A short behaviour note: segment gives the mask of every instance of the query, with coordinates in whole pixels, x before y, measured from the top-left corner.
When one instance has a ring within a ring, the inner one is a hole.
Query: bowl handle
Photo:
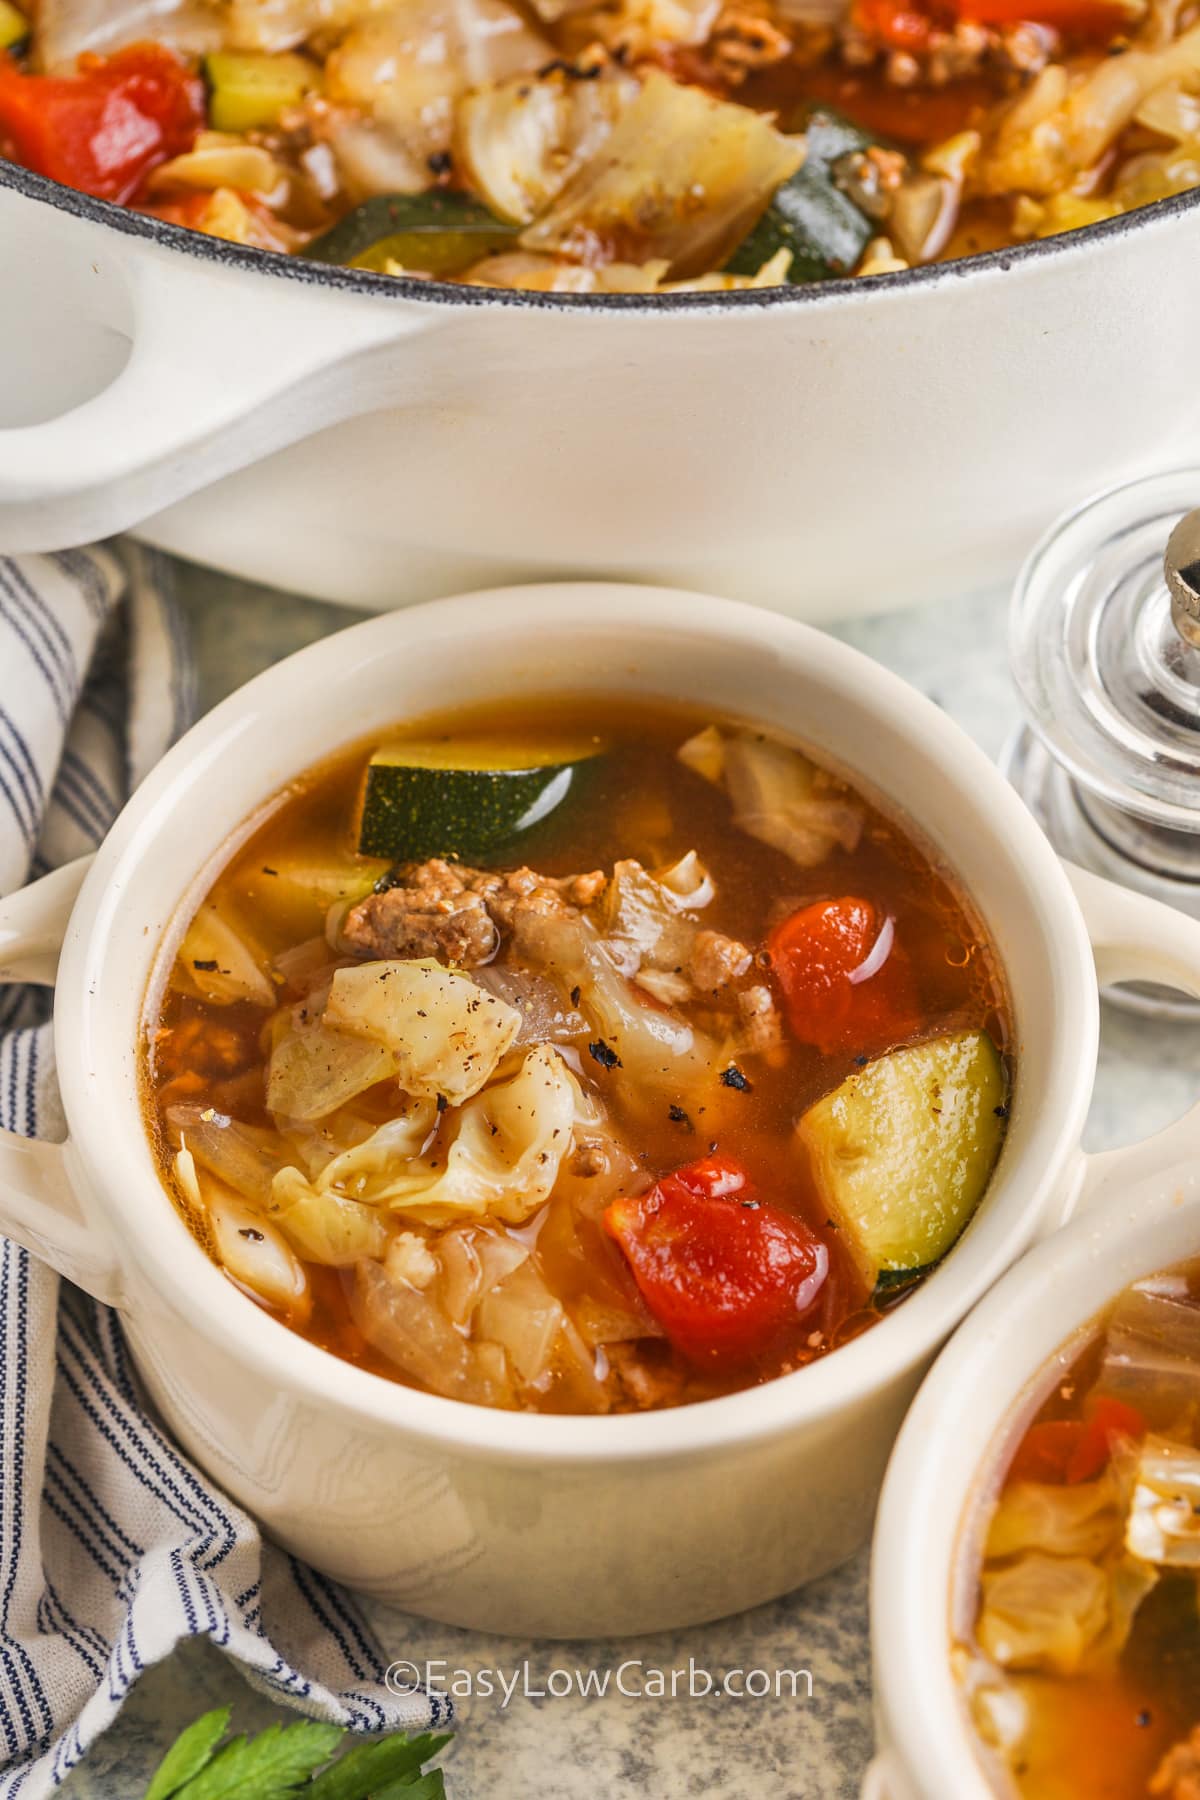
[[[1092,945],[1100,987],[1124,981],[1149,981],[1200,997],[1200,921],[1168,906],[1066,863],[1067,873],[1082,911]],[[1062,1209],[1051,1223],[1054,1227],[1112,1193],[1116,1186],[1129,1186],[1144,1176],[1167,1169],[1177,1162],[1200,1157],[1200,1107],[1198,1103],[1171,1125],[1142,1141],[1100,1153],[1079,1156],[1078,1177]]]
[[[96,1297],[114,1305],[120,1298],[119,1266],[114,1252],[83,1214],[71,1173],[74,1152],[70,1143],[57,1144],[0,1129],[0,1231]],[[37,882],[0,901],[0,984],[14,982],[51,985],[73,903],[93,859],[90,855],[57,869]]]
[[[24,412],[7,418],[0,393],[0,553],[50,551],[80,545],[131,527],[215,481],[323,428],[403,399],[413,387],[414,364],[381,372],[380,354],[403,338],[422,335],[445,317],[446,309],[418,308],[402,298],[347,295],[336,288],[237,269],[67,215],[0,182],[0,337],[18,343],[34,328],[39,308],[55,317],[45,351],[71,331],[80,366],[66,391],[48,377],[41,390],[64,404],[51,416],[26,420]]]

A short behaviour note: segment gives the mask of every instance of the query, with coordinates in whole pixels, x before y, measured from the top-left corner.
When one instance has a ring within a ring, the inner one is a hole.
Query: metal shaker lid
[[[1102,495],[1055,525],[1031,555],[1017,583],[1010,624],[1011,665],[1027,718],[1006,754],[1006,771],[1062,855],[1078,864],[1200,917],[1200,510],[1200,467],[1145,479]],[[1200,1003],[1162,990],[1128,986],[1110,996],[1140,1011],[1193,1019],[1200,1015]]]
[[[1030,727],[1099,820],[1112,828],[1112,815],[1138,821],[1137,841],[1158,830],[1171,834],[1162,851],[1172,869],[1194,853],[1194,877],[1200,882],[1200,512],[1200,469],[1186,469],[1143,480],[1101,496],[1057,525],[1029,558],[1015,593],[1011,627],[1012,666]],[[1185,848],[1172,840],[1180,833],[1196,841]]]

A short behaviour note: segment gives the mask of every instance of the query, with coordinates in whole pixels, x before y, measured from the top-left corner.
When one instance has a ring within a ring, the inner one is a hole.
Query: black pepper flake
[[[444,1112],[447,1109],[448,1103],[447,1095],[439,1093],[436,1097],[436,1107],[439,1114]]]
[[[427,158],[427,166],[434,175],[441,175],[449,173],[453,166],[453,159],[450,152],[443,150],[431,153]]]
[[[580,66],[561,58],[554,58],[537,71],[538,78],[544,78],[555,72],[561,72],[568,80],[587,81],[598,79],[601,73],[600,63]]]
[[[606,1069],[623,1066],[620,1057],[612,1047],[602,1040],[597,1040],[588,1044],[589,1053],[596,1062]]]
[[[712,1140],[707,1147],[710,1154],[715,1153],[718,1147],[718,1140]]]
[[[685,1125],[688,1129],[692,1129],[692,1122],[686,1110],[677,1104],[670,1104],[668,1111],[668,1116],[672,1122]]]
[[[570,996],[571,1004],[576,1007],[579,1006],[581,998],[581,987],[577,984],[571,991]]]
[[[1003,1103],[994,1107],[993,1112],[996,1117],[1006,1120],[1010,1115],[1010,1109],[1007,1104]]]
[[[199,971],[208,972],[216,972],[218,968],[218,959],[193,960],[193,968]]]
[[[742,1092],[751,1091],[751,1084],[747,1077],[734,1065],[730,1066],[722,1072],[719,1079],[725,1087]]]
[[[1140,1709],[1136,1716],[1136,1723],[1139,1728],[1147,1728],[1151,1723],[1152,1715],[1149,1709]]]
[[[855,1067],[865,1067],[870,1059],[865,1055],[859,1055],[854,1058]]]
[[[242,1238],[252,1242],[262,1242],[264,1239],[264,1234],[259,1230],[255,1228],[239,1228],[239,1234]]]
[[[260,873],[270,877],[276,877],[278,873],[276,869],[263,865]]]

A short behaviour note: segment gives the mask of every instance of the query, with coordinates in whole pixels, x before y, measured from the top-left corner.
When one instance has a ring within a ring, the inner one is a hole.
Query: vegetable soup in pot
[[[511,1408],[598,1413],[685,1404],[762,1382],[832,1353],[900,1303],[952,1247],[983,1197],[1004,1136],[1012,1078],[1010,1015],[999,961],[966,895],[908,826],[787,741],[670,706],[587,701],[486,709],[400,728],[306,773],[253,820],[167,945],[148,1002],[144,1041],[145,1104],[167,1184],[196,1235],[232,1281],[298,1331],[342,1358],[446,1397]]]
[[[891,272],[1064,232],[1200,185],[1200,21],[1184,0],[758,0],[308,0],[0,0],[0,154],[94,196],[236,242],[388,274],[568,293],[719,291]]]
[[[1134,1283],[1083,1336],[1060,1354],[1053,1388],[1011,1450],[984,1527],[970,1639],[954,1653],[976,1727],[996,1759],[1001,1790],[1038,1800],[1198,1800],[1200,1782],[1200,1261]]]

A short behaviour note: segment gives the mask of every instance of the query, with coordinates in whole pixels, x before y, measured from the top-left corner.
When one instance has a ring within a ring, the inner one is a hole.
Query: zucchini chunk
[[[320,88],[322,80],[321,69],[306,57],[295,53],[240,52],[213,52],[204,59],[204,70],[210,89],[209,121],[213,131],[239,133],[275,125],[286,108],[297,106],[306,94]]]
[[[498,219],[478,202],[459,192],[435,190],[417,195],[378,195],[362,203],[307,245],[303,254],[313,260],[385,273],[390,262],[437,277],[459,274],[476,261],[511,246],[522,227]]]
[[[867,217],[837,185],[837,164],[841,158],[872,148],[873,139],[839,114],[824,108],[811,111],[805,124],[806,154],[800,170],[778,188],[762,217],[726,265],[727,272],[752,276],[783,248],[793,255],[787,280],[794,285],[843,276],[852,271],[880,226]]]
[[[940,1260],[958,1239],[981,1199],[998,1156],[1004,1134],[1008,1085],[1003,1063],[990,1037],[984,1032],[959,1032],[893,1051],[856,1072],[805,1112],[796,1130],[808,1153],[820,1197],[869,1288],[875,1289],[881,1274],[924,1269]]]
[[[512,741],[464,739],[429,743],[404,742],[375,751],[367,770],[358,837],[359,854],[413,862],[437,855],[473,860],[540,823],[563,802],[601,752],[597,742],[534,745]]]

